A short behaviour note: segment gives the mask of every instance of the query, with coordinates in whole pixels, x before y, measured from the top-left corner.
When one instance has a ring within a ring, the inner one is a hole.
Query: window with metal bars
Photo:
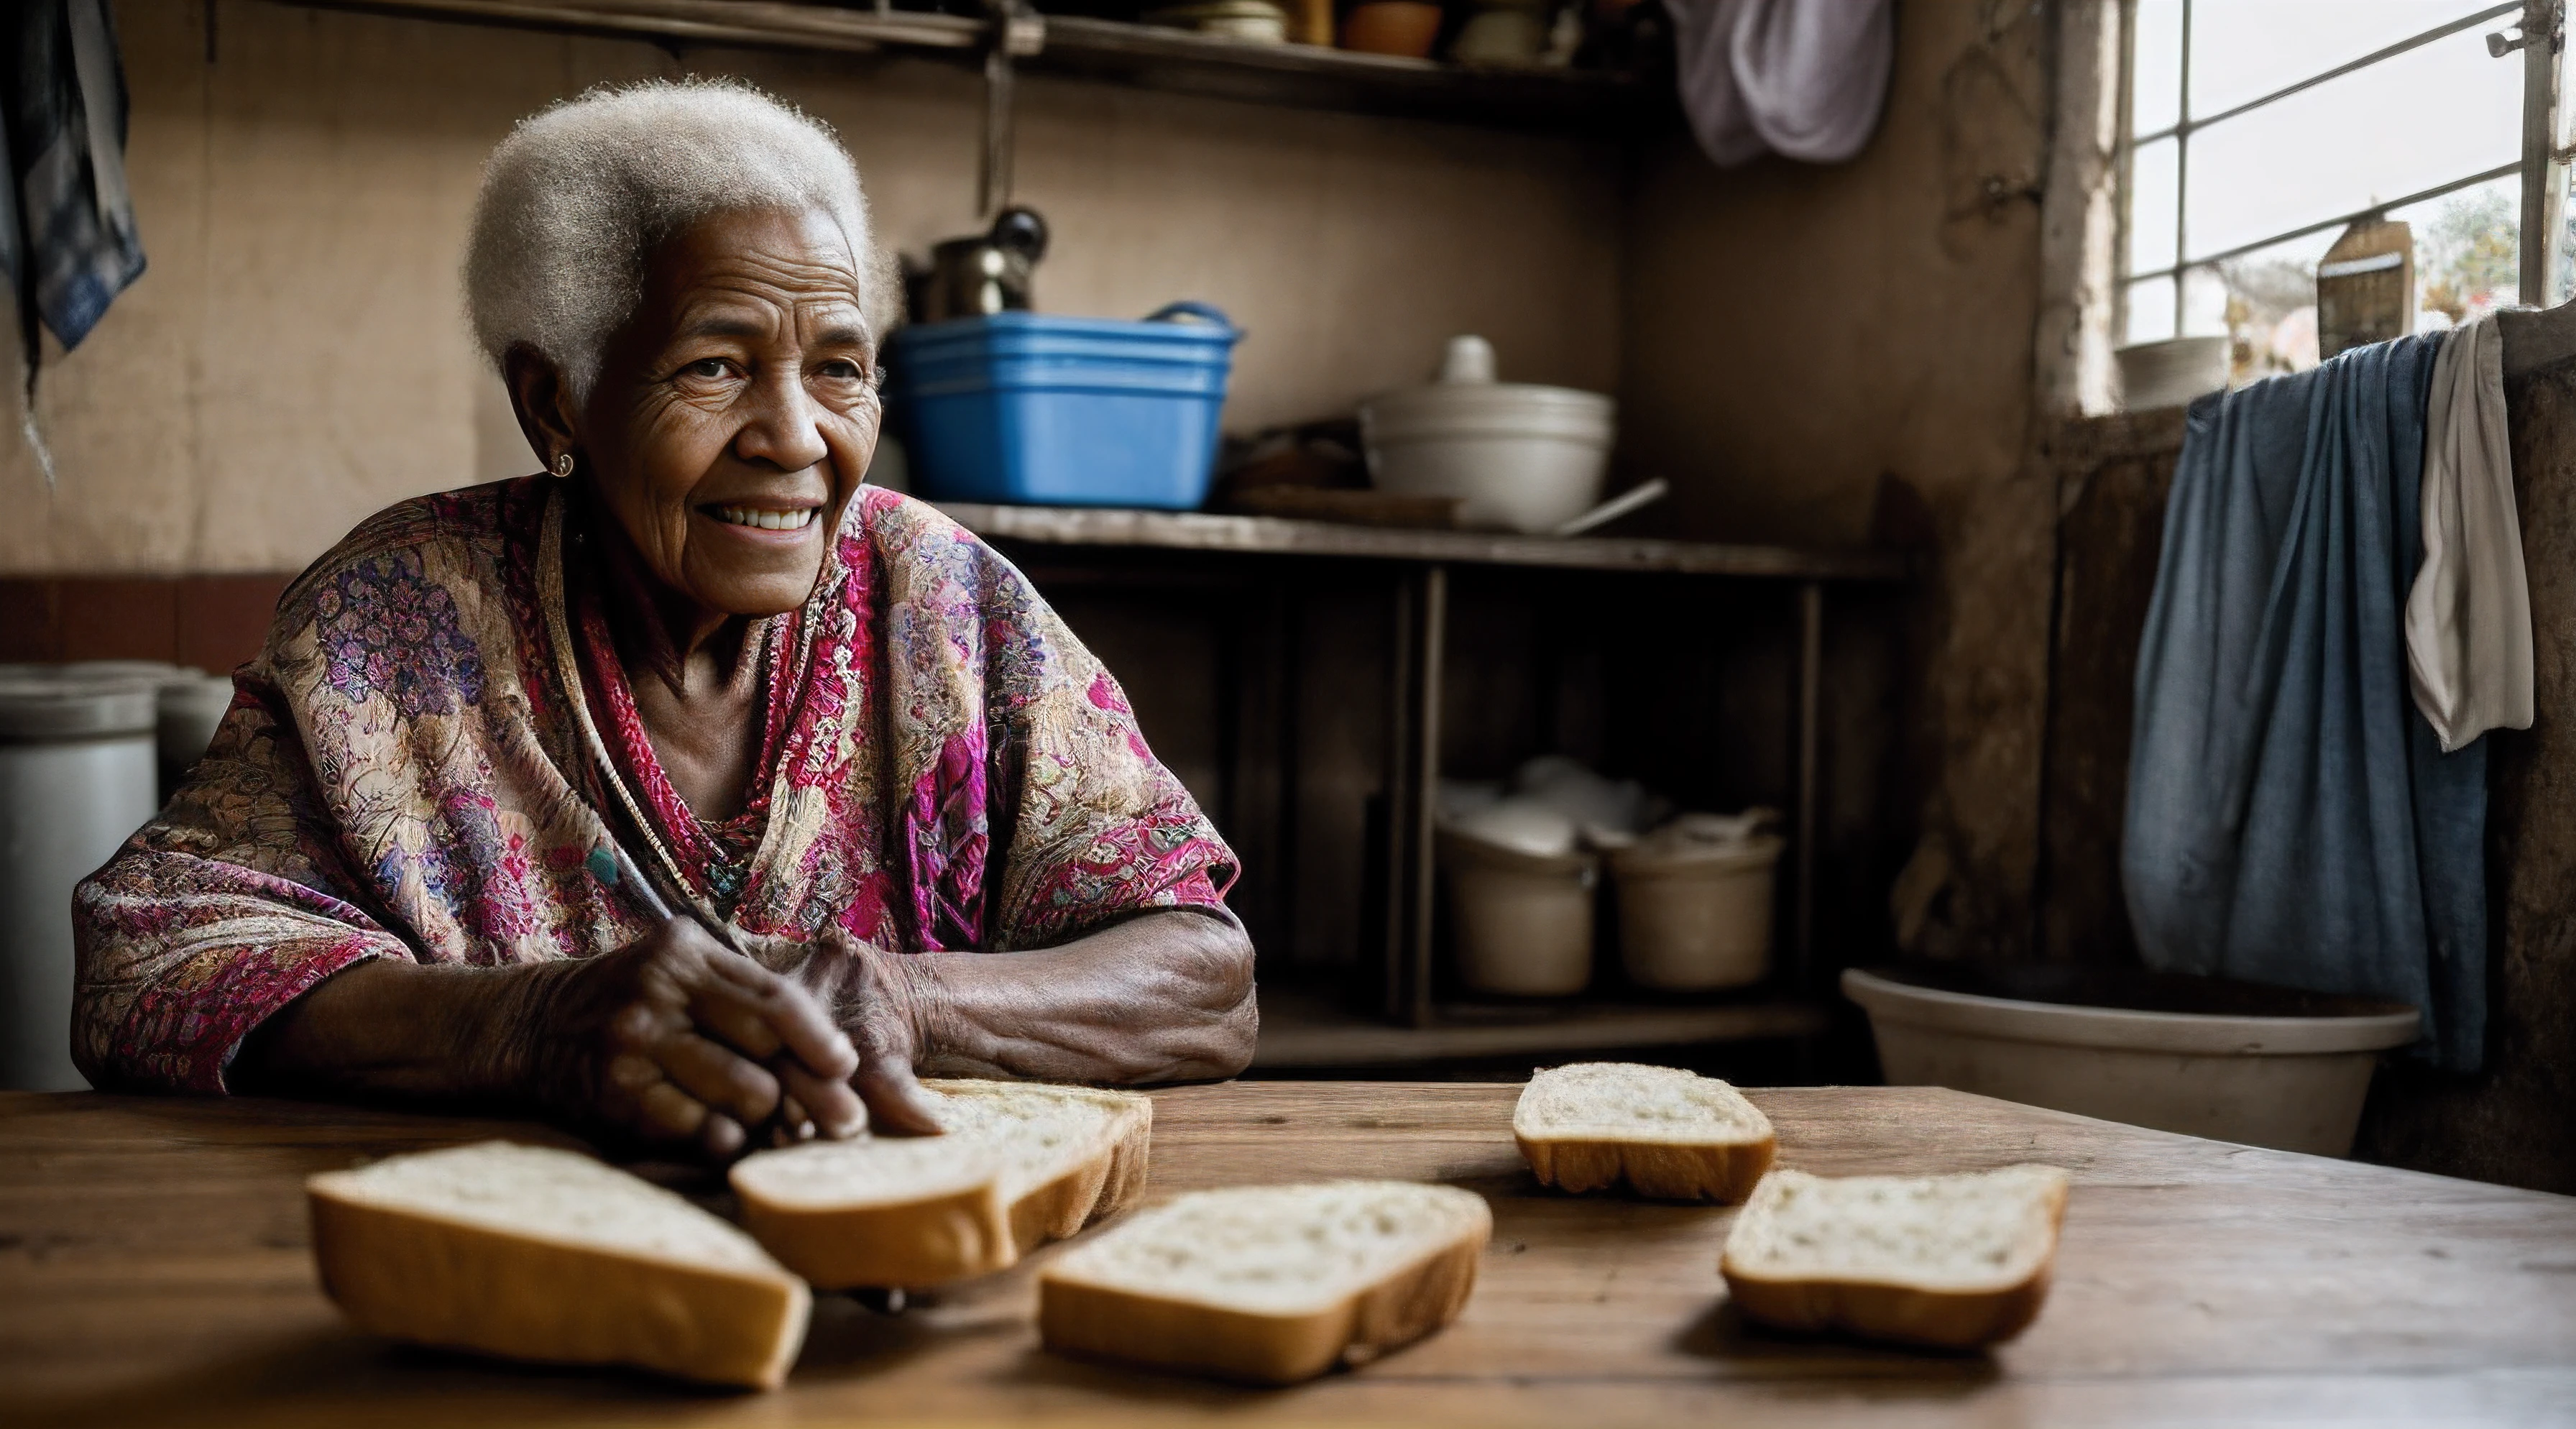
[[[2566,297],[2571,246],[2566,228],[2567,155],[2558,114],[2565,0],[2124,0],[2115,338],[2130,344],[2180,336],[2234,334],[2238,381],[2315,363],[2314,277],[2319,258],[2350,223],[2372,215],[2410,223],[2417,253],[2419,329],[2463,321],[2494,306]],[[2552,235],[2556,241],[2525,245],[2524,234]]]

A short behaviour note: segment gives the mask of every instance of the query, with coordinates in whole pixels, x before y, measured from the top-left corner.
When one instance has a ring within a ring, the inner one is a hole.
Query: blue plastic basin
[[[1234,344],[1242,335],[1213,308],[1177,303],[1155,317],[1182,312],[1201,321],[1086,319],[1013,312],[901,328],[888,340],[887,361],[891,414],[907,441],[911,478],[917,493],[932,500],[1196,509],[1207,495]]]

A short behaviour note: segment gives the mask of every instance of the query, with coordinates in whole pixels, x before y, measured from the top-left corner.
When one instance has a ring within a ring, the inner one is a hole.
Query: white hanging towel
[[[2502,335],[2493,313],[2449,334],[2434,363],[2426,415],[2426,441],[2420,494],[2423,559],[2407,601],[2404,624],[2413,700],[2448,752],[2463,747],[2491,728],[2529,729],[2534,719],[2534,650],[2528,586],[2513,485],[2502,375]]]
[[[1835,163],[1850,159],[1864,147],[1879,120],[1893,59],[1892,0],[1671,0],[1681,98],[1704,152],[1722,167],[1744,163],[1767,151],[1808,162]]]

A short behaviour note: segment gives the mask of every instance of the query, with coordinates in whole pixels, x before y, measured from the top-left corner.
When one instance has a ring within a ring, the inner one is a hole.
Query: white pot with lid
[[[1392,493],[1460,498],[1463,525],[1538,534],[1551,532],[1594,508],[1599,499],[1615,434],[1615,402],[1607,396],[1567,388],[1495,381],[1494,349],[1480,336],[1464,335],[1451,339],[1440,375],[1434,383],[1377,397],[1359,409],[1363,442],[1373,484]]]

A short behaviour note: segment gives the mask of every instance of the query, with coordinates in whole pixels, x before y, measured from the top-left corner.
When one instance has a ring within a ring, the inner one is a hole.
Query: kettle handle
[[[1187,300],[1170,303],[1150,314],[1144,321],[1151,322],[1166,322],[1189,319],[1211,324],[1237,336],[1242,335],[1223,311],[1208,303]]]

